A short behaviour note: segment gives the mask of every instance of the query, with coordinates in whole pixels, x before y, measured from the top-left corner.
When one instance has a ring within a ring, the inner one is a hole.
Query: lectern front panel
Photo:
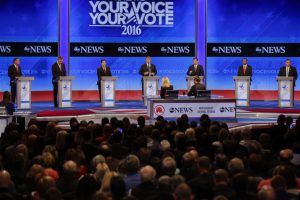
[[[63,80],[61,81],[62,87],[62,94],[61,99],[62,101],[61,100],[62,107],[69,107],[73,106],[71,104],[71,81],[67,80]]]

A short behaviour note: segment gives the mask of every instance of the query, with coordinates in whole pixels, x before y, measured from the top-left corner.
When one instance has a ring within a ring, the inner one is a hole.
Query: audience
[[[300,116],[294,123],[292,118],[279,115],[276,125],[253,136],[251,128],[240,132],[231,132],[226,123],[212,122],[208,115],[202,115],[198,124],[190,121],[187,115],[183,115],[176,121],[167,121],[162,117],[158,117],[154,124],[148,125],[144,117],[139,117],[136,124],[130,122],[127,117],[122,120],[103,118],[100,124],[89,121],[79,121],[75,118],[70,118],[70,130],[63,130],[56,122],[42,123],[35,120],[30,120],[27,129],[23,130],[19,125],[13,122],[7,125],[0,139],[0,199],[15,200],[24,200],[28,199],[39,200],[151,200],[196,200],[200,199],[217,200],[295,200],[300,198]]]

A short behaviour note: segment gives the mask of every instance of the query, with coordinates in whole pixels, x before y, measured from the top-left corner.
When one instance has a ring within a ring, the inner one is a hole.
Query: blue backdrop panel
[[[207,37],[208,43],[240,43],[273,43],[276,47],[276,43],[300,43],[300,29],[299,25],[300,11],[300,1],[296,0],[279,0],[275,1],[271,0],[246,0],[242,1],[236,0],[208,0],[208,24]],[[273,56],[271,51],[263,55],[256,49],[252,50],[259,56],[250,55],[254,57],[249,58],[249,63],[253,68],[253,79],[251,88],[257,90],[277,90],[277,85],[275,78],[280,67],[284,66],[285,59],[290,54],[285,54]],[[229,53],[227,56],[219,57],[213,56],[207,58],[207,84],[210,89],[234,89],[232,76],[236,75],[237,67],[241,65],[241,58]],[[300,70],[300,58],[292,57],[292,65],[297,67],[298,71]],[[296,84],[296,89],[300,89],[300,83],[298,80]],[[300,55],[300,48],[298,48],[296,54]],[[212,48],[207,51],[214,51]]]
[[[1,0],[0,5],[1,12],[0,13],[0,42],[58,42],[58,1],[52,0],[42,0],[44,1],[36,0],[13,0],[15,1],[7,0]],[[27,55],[23,57],[26,52],[25,47],[18,55],[21,59],[21,65],[24,75],[36,76],[32,86],[33,90],[47,90],[52,88],[51,79],[51,75],[49,72],[51,65],[56,59],[53,57],[40,57],[37,52],[31,55]],[[0,59],[0,91],[6,90],[10,90],[7,74],[7,68],[12,62],[13,57],[9,56],[9,53],[6,58],[5,49],[6,45],[0,44],[0,55],[2,56]],[[58,50],[52,49],[51,55]],[[14,52],[14,49],[10,50]]]
[[[140,43],[195,43],[195,16],[195,0],[160,0],[146,1],[150,4],[144,5],[145,1],[105,1],[113,4],[112,10],[106,10],[107,6],[104,3],[101,8],[92,6],[98,4],[97,1],[75,0],[71,0],[70,39],[72,43],[98,43],[98,45],[102,43],[130,43],[134,46]],[[75,90],[93,90],[97,89],[96,80],[97,82],[96,68],[100,66],[100,60],[105,56],[109,66],[111,66],[113,75],[118,76],[117,90],[141,90],[141,78],[138,72],[140,66],[144,63],[147,52],[140,55],[133,53],[124,58],[117,48],[116,54],[103,56],[100,51],[99,56],[84,57],[71,57],[71,75],[77,76],[73,83]],[[159,57],[152,57],[152,63],[156,64],[158,71],[158,76],[168,76],[175,88],[179,89],[186,88],[185,74],[188,66],[192,63],[192,59],[194,51],[187,56],[176,56],[176,53]],[[113,23],[116,17],[121,15],[126,17],[126,23]],[[148,24],[154,20],[153,15],[149,16],[148,20],[143,20],[140,24],[138,20],[147,18],[149,14],[162,17],[160,22],[157,17],[155,24]],[[116,2],[120,2],[129,6],[127,10],[118,10],[119,6]],[[100,15],[104,17],[94,23],[92,16]],[[108,15],[112,17],[110,22],[105,22],[105,19]],[[157,7],[159,10],[152,10],[147,13],[148,7],[153,8]],[[157,50],[162,52],[162,49]]]

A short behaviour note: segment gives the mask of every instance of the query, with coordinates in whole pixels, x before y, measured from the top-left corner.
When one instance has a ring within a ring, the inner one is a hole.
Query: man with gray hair
[[[141,179],[141,183],[136,187],[132,190],[131,195],[137,198],[137,199],[141,199],[150,198],[158,196],[158,191],[154,183],[154,182],[156,175],[156,171],[152,166],[148,165],[140,169]]]
[[[162,162],[161,170],[161,174],[159,175],[166,175],[171,177],[175,175],[177,167],[176,162],[172,157],[168,156],[169,157],[164,158]]]

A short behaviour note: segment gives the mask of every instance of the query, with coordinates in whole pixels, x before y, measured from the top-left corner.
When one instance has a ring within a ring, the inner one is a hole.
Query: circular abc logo
[[[159,105],[157,105],[156,107],[155,105],[154,112],[155,114],[159,116],[159,115],[163,115],[165,111],[165,108],[163,106]]]

